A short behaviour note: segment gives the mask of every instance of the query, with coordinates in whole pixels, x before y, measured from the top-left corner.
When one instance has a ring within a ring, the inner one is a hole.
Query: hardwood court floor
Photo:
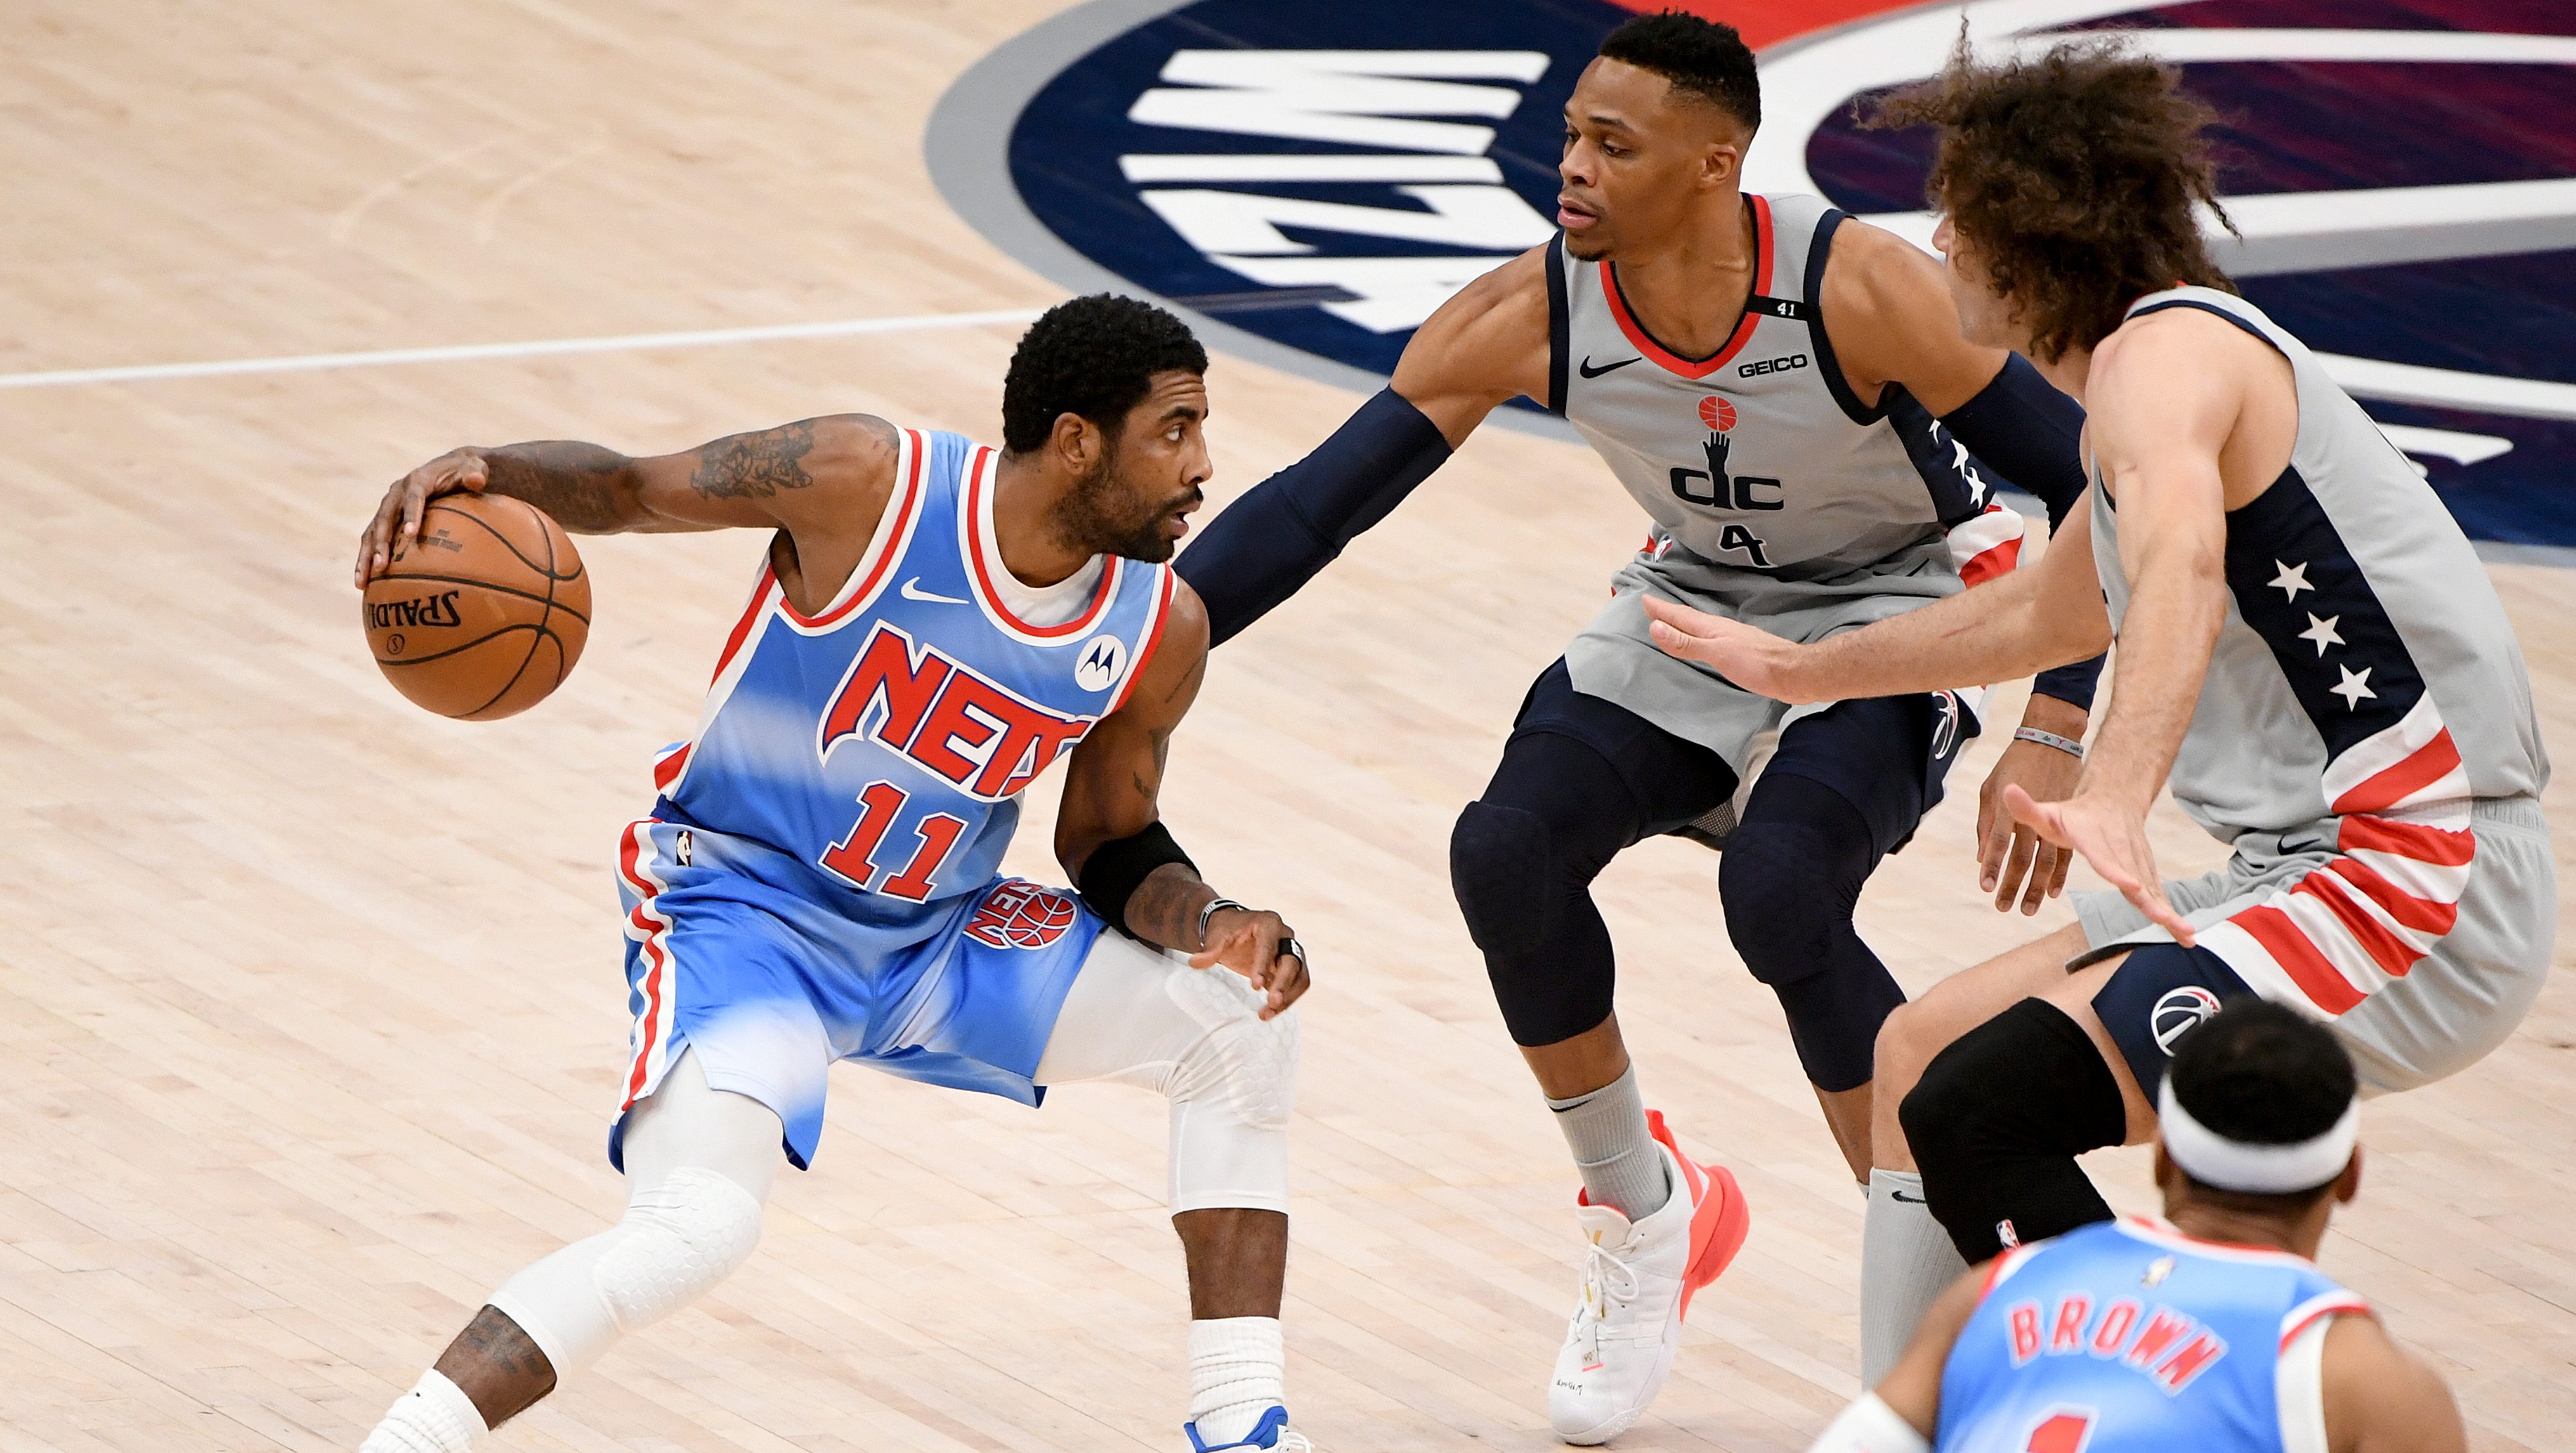
[[[387,478],[453,443],[565,435],[649,451],[826,410],[992,434],[1012,326],[846,340],[0,392],[0,829],[13,877],[0,917],[0,1450],[346,1450],[503,1276],[613,1214],[621,1195],[600,1151],[624,1034],[610,844],[647,801],[646,754],[681,733],[763,548],[752,535],[590,541],[599,625],[567,689],[519,720],[460,726],[409,709],[368,664],[347,579],[351,536]],[[1044,3],[623,5],[604,0],[460,0],[434,7],[10,0],[0,92],[0,372],[1041,306],[1054,292],[970,234],[936,202],[917,153],[920,121],[952,75],[1049,8]],[[1637,527],[1603,470],[1579,449],[1491,432],[1304,597],[1221,654],[1173,761],[1168,814],[1220,885],[1286,911],[1318,953],[1299,1116],[1290,1375],[1298,1418],[1325,1450],[1546,1449],[1541,1386],[1573,1282],[1566,1159],[1499,1025],[1445,885],[1447,825],[1481,783],[1524,685],[1590,610]],[[1180,1259],[1160,1210],[1162,1107],[1139,1091],[1069,1091],[1040,1113],[843,1069],[817,1169],[782,1183],[759,1256],[713,1297],[625,1347],[496,1440],[516,1450],[1170,1449],[1184,1393]],[[1625,857],[1603,881],[1644,1081],[1692,1147],[1735,1166],[1758,1213],[1749,1250],[1695,1315],[1676,1377],[1624,1449],[1798,1449],[1852,1393],[1859,1214],[1771,1002],[1726,947],[1704,851],[1658,841]],[[2576,994],[2559,982],[2504,1049],[2455,1081],[2369,1109],[2370,1183],[2324,1256],[2454,1379],[2485,1449],[2554,1447],[2576,1418]],[[1868,891],[1863,929],[1916,989],[2031,932],[1974,901],[1965,840],[1988,743],[1957,773],[1954,798]],[[1222,359],[1212,373],[1221,500],[1300,454],[1356,402],[1325,388]],[[2567,576],[2499,568],[2551,724],[2576,722]],[[2176,869],[2217,857],[2178,817],[2161,824]],[[2123,1207],[2146,1204],[2134,1153],[2099,1166]],[[1042,808],[1013,864],[1050,877]]]

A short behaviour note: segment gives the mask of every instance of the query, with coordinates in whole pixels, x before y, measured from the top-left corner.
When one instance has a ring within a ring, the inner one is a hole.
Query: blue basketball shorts
[[[744,1094],[773,1109],[784,1123],[784,1153],[800,1170],[810,1164],[822,1127],[829,1065],[846,1058],[910,1079],[1037,1104],[1044,1093],[1032,1080],[1064,1001],[1104,924],[1073,893],[999,875],[980,890],[923,906],[853,893],[761,843],[646,818],[625,828],[618,855],[632,1036],[609,1158],[621,1168],[624,1113],[654,1090],[685,1049],[695,1052],[711,1087]]]

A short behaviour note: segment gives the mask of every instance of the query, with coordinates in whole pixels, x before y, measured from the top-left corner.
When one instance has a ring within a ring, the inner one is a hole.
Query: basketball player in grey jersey
[[[1591,440],[1654,522],[1652,543],[1616,576],[1614,601],[1532,688],[1489,787],[1461,815],[1451,845],[1454,888],[1501,1007],[1583,1171],[1584,1288],[1550,1380],[1550,1423],[1569,1442],[1604,1442],[1642,1415],[1669,1370],[1690,1296],[1716,1276],[1745,1236],[1745,1205],[1725,1170],[1690,1161],[1642,1102],[1614,1014],[1611,940],[1588,883],[1617,853],[1646,836],[1691,827],[1734,798],[1756,735],[1780,727],[1777,752],[1747,798],[1718,873],[1729,933],[1748,966],[1779,995],[1801,1062],[1856,1173],[1867,1172],[1873,1039],[1903,994],[1850,921],[1862,883],[1940,796],[1942,771],[1972,722],[1955,691],[1910,691],[1797,711],[1653,648],[1641,601],[1686,601],[1808,640],[1929,605],[2016,557],[2021,526],[1967,461],[1970,450],[2063,510],[2081,493],[2075,405],[2002,350],[1965,342],[1933,259],[1810,198],[1744,196],[1738,168],[1760,117],[1754,61],[1733,30],[1685,15],[1634,19],[1609,37],[1567,104],[1560,242],[1534,250],[1470,285],[1416,332],[1391,383],[1322,447],[1227,509],[1179,561],[1223,640],[1291,593],[1440,463],[1494,409],[1523,396],[1563,413]],[[2084,668],[2043,683],[1996,779],[2048,800],[2071,788],[2093,680]],[[2036,864],[2004,825],[1986,844],[1987,886],[2034,909],[2064,871],[2054,855]]]
[[[2201,245],[2195,209],[2215,201],[2204,130],[2215,114],[2178,90],[2175,73],[2112,49],[2072,46],[1989,70],[1957,56],[1944,77],[1893,103],[1886,120],[1942,128],[1932,185],[1966,336],[2025,349],[2089,408],[2090,502],[2041,565],[1988,591],[1811,646],[1681,607],[1651,606],[1664,647],[1783,701],[1842,696],[2029,670],[2121,643],[2112,707],[2077,791],[2053,804],[2006,792],[2012,814],[2085,857],[2118,891],[2078,896],[2079,924],[1956,976],[1890,1021],[1880,1043],[1875,1151],[1885,1167],[1918,1163],[1929,1207],[1871,1207],[1873,1235],[1950,1240],[1967,1262],[2110,1215],[2074,1156],[2151,1136],[2170,1044],[2227,999],[2256,994],[2331,1024],[2370,1089],[2411,1089],[2476,1063],[2518,1024],[2548,974],[2557,912],[2552,852],[2537,797],[2549,773],[2519,648],[2483,568],[2434,492],[2305,347],[2237,295]],[[2226,868],[2193,881],[2159,882],[2142,819],[2168,779],[2177,805],[2236,851]],[[1864,1275],[1882,1322],[1911,1323],[1925,1298]]]

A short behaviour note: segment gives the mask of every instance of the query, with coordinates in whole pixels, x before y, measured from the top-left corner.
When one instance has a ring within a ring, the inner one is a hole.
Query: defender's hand
[[[1207,969],[1222,964],[1244,975],[1256,988],[1265,991],[1268,999],[1259,1017],[1268,1021],[1297,1001],[1310,985],[1308,966],[1294,947],[1294,932],[1276,912],[1226,907],[1212,916],[1203,948],[1189,960],[1194,968]]]
[[[2015,819],[2034,828],[2049,841],[2074,850],[2150,920],[2171,933],[2178,944],[2188,947],[2196,941],[2191,927],[2166,898],[2144,830],[2143,814],[2130,806],[2081,789],[2064,802],[2040,803],[2016,784],[2004,788],[2004,804]]]
[[[389,488],[371,522],[362,530],[355,572],[355,585],[363,590],[370,579],[385,569],[391,558],[416,537],[427,502],[438,495],[459,491],[480,493],[488,481],[487,467],[478,452],[460,448],[416,468]]]
[[[1743,690],[1789,705],[1826,699],[1791,684],[1792,668],[1805,647],[1752,626],[1647,595],[1643,600],[1653,642],[1672,657],[1706,663]]]
[[[2075,856],[2074,851],[2044,838],[2033,826],[2020,821],[2002,805],[2006,789],[2017,787],[2035,803],[2061,802],[2075,791],[2083,766],[2082,758],[2043,744],[2017,740],[2009,743],[1980,791],[1978,825],[1980,880],[1982,890],[1993,893],[1996,910],[2009,912],[2018,893],[2023,915],[2035,914],[2044,899],[2059,896]]]

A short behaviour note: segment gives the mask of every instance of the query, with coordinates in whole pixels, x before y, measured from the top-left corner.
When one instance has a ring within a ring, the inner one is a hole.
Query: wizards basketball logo
[[[1852,107],[1936,70],[1965,19],[1982,52],[2000,57],[2099,32],[2184,68],[2187,85],[2226,114],[2224,199],[2243,240],[2212,227],[2213,253],[2250,299],[2316,350],[2491,554],[2576,563],[2576,325],[2576,7],[2515,0],[2208,0],[2154,7],[2123,0],[1982,0],[1938,7],[1905,0],[1684,0],[1680,7],[1737,25],[1759,57],[1766,119],[1744,165],[1748,191],[1820,193],[1850,213],[1928,247],[1934,220],[1922,207],[1930,135],[1861,131]],[[1092,0],[1009,43],[963,76],[934,114],[926,144],[934,177],[951,205],[1005,250],[1074,291],[1140,292],[1175,305],[1213,346],[1358,390],[1378,388],[1415,327],[1466,282],[1550,237],[1563,104],[1602,36],[1631,14],[1676,0],[1305,0]],[[1725,429],[1712,422],[1708,484],[1719,479]]]

